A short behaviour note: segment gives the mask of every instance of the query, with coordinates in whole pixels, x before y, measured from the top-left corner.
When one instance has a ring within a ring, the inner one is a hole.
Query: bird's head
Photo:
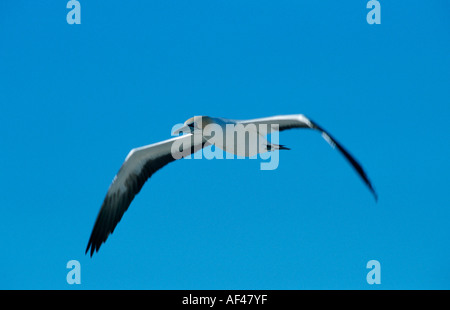
[[[210,124],[213,122],[210,117],[206,116],[194,116],[185,121],[183,126],[173,132],[176,135],[180,133],[192,133],[197,130],[201,130],[200,131],[204,129],[206,125]]]

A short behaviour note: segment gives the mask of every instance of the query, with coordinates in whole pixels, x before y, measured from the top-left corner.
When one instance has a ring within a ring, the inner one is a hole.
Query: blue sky
[[[3,1],[0,5],[0,156],[1,162],[0,289],[450,289],[449,164],[449,144],[450,26],[448,1],[381,1],[381,25],[368,25],[366,1],[106,1],[81,1],[81,25],[68,25],[66,1],[41,1]],[[378,204],[344,158],[315,132],[297,130],[280,133],[280,143],[292,148],[280,154],[279,169],[261,172],[258,160],[181,160],[157,172],[140,192],[114,232],[93,258],[83,255],[93,224],[109,185],[130,149],[169,138],[172,126],[198,114],[242,119],[303,112],[329,131],[363,164],[379,195]],[[78,260],[81,265],[81,285],[69,285],[66,280],[68,260]],[[381,285],[368,285],[366,263],[375,258],[381,265]]]

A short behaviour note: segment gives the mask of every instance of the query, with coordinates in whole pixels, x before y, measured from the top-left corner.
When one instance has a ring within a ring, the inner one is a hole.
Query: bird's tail
[[[279,150],[289,150],[291,149],[286,147],[283,145],[273,144],[269,144],[267,145],[267,149],[268,151]]]

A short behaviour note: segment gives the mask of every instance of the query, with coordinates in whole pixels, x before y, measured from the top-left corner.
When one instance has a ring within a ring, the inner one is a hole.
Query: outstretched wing
[[[140,191],[146,181],[157,171],[166,165],[176,160],[194,153],[204,147],[205,143],[202,139],[196,139],[192,133],[157,143],[131,150],[109,188],[96,220],[86,249],[86,253],[90,250],[90,255],[97,251],[113,231],[134,198]],[[172,146],[175,149],[174,143],[176,143],[176,154],[172,152]]]
[[[242,121],[238,121],[243,124],[249,124],[251,123],[257,125],[263,124],[268,125],[270,131],[270,125],[278,125],[280,131],[296,128],[307,128],[317,130],[321,132],[323,137],[332,147],[336,147],[350,163],[357,172],[374,196],[376,201],[378,197],[365,171],[355,158],[334,138],[326,131],[316,123],[302,114],[298,114],[294,115],[283,115]]]

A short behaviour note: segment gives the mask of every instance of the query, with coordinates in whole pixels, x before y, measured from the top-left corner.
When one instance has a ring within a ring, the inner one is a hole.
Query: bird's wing
[[[294,128],[310,128],[311,121],[302,114],[297,114],[295,115],[282,115],[255,119],[234,121],[237,123],[244,124],[244,125],[249,124],[254,124],[257,126],[262,125],[266,125],[269,127],[268,130],[270,133],[270,125],[275,125],[279,126],[279,131]]]
[[[139,192],[147,180],[157,171],[166,165],[178,159],[194,153],[204,147],[205,143],[201,138],[197,139],[191,134],[187,134],[150,145],[141,147],[131,150],[109,188],[96,220],[86,249],[86,253],[90,250],[90,255],[97,251],[113,231],[134,198]],[[176,142],[178,153],[174,156],[172,153],[172,147]]]
[[[297,114],[293,115],[282,115],[270,117],[239,121],[238,122],[242,124],[254,124],[257,126],[262,124],[268,126],[268,130],[270,134],[270,125],[277,125],[279,131],[296,128],[307,128],[317,130],[321,132],[322,136],[332,147],[336,147],[350,163],[357,172],[374,196],[376,201],[378,199],[377,195],[366,173],[362,167],[352,155],[326,131],[316,123],[302,114]]]

